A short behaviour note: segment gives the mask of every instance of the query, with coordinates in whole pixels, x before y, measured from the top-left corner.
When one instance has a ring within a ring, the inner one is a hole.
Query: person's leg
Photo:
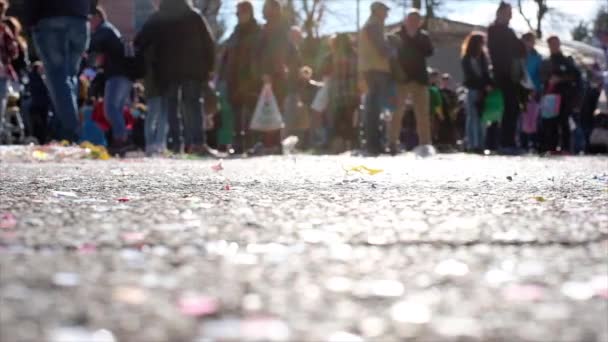
[[[6,112],[7,107],[8,91],[8,80],[5,78],[0,78],[0,143],[5,143],[2,141],[7,139],[9,134],[11,134],[7,128],[8,124],[8,120]]]
[[[397,149],[400,145],[400,135],[403,125],[403,118],[405,111],[406,105],[406,101],[408,94],[408,85],[399,83],[401,84],[397,84],[397,105],[396,110],[393,114],[389,132],[389,143],[394,145]]]
[[[205,142],[205,134],[203,126],[203,109],[201,96],[202,92],[202,82],[198,81],[187,81],[183,83],[182,90],[183,116],[186,145],[195,146],[202,146]]]
[[[168,142],[168,149],[177,154],[181,152],[183,142],[182,137],[182,122],[181,117],[179,114],[179,84],[175,83],[171,83],[167,88],[163,96],[165,102],[166,100],[167,114],[169,129],[168,133],[169,137]]]
[[[516,148],[515,138],[519,113],[517,86],[515,84],[507,83],[499,87],[503,93],[504,101],[504,113],[500,129],[500,134],[501,138],[500,143],[502,148]]]
[[[127,138],[127,131],[124,118],[124,107],[131,90],[132,82],[124,76],[115,76],[108,79],[105,86],[104,108],[112,127],[113,136],[115,141],[125,141]]]
[[[160,115],[162,98],[160,96],[148,98],[146,102],[147,106],[147,112],[145,120],[144,130],[145,142],[145,149],[146,153],[154,153],[158,152],[158,146],[159,141],[156,140],[157,135],[157,131],[159,127],[159,119]]]
[[[34,43],[44,64],[48,81],[47,86],[61,126],[61,138],[70,141],[77,141],[79,133],[78,107],[77,103],[78,93],[78,73],[82,56],[88,47],[90,34],[89,25],[87,21],[83,19],[70,17],[48,18],[39,23],[39,29],[34,32]]]
[[[368,89],[368,93],[366,97],[366,113],[365,122],[366,150],[371,154],[379,154],[381,151],[379,131],[381,106],[382,104],[382,96],[380,88],[381,76],[379,72],[370,71],[365,74]]]
[[[558,118],[559,122],[559,128],[561,139],[561,144],[560,144],[562,152],[567,152],[571,150],[571,144],[570,146],[571,138],[570,122],[569,120],[573,110],[572,109],[571,101],[565,100],[560,109],[560,113]],[[563,95],[562,98],[566,98]]]
[[[428,86],[416,83],[411,83],[410,85],[414,106],[417,129],[418,139],[419,145],[428,145],[432,144],[431,125],[430,102]]]
[[[475,150],[481,148],[481,136],[480,138],[481,126],[477,106],[479,91],[473,89],[469,89],[467,95],[466,104],[466,122],[465,127],[467,148],[470,150]]]

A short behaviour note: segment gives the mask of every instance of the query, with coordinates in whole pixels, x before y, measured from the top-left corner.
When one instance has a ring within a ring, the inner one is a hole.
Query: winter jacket
[[[262,76],[257,67],[257,59],[259,58],[257,50],[261,41],[261,27],[254,21],[244,25],[237,25],[233,33],[228,40],[226,44],[226,51],[225,62],[223,66],[223,78],[226,82],[229,100],[234,103],[241,103],[249,99],[257,99],[262,85]]]
[[[102,23],[92,35],[89,49],[91,53],[103,55],[104,62],[102,67],[107,78],[118,76],[127,76],[127,62],[125,56],[125,46],[123,42],[121,33],[110,23],[106,21]]]
[[[26,16],[25,20],[26,26],[35,26],[40,21],[47,18],[58,17],[78,17],[86,20],[88,16],[92,11],[98,1],[92,0],[25,0],[25,12]]]
[[[513,30],[504,24],[494,23],[488,27],[488,46],[490,57],[493,67],[493,73],[496,81],[501,84],[506,82],[515,83],[519,83],[519,79],[514,79],[514,69],[519,67],[520,63],[518,59],[525,57],[525,46],[517,37]]]
[[[186,81],[195,81],[208,82],[214,64],[215,54],[214,38],[206,21],[202,15],[183,0],[164,0],[161,4],[159,10],[149,18],[135,39],[135,48],[144,51],[150,46],[155,46],[158,80],[163,85],[170,83]]]
[[[543,67],[542,77],[545,84],[545,90],[548,92],[560,93],[564,96],[573,97],[580,95],[581,88],[581,74],[572,57],[567,57],[560,53],[550,55],[550,58],[543,63]],[[551,76],[556,76],[563,79],[552,87],[548,83]]]
[[[434,49],[428,34],[424,30],[419,30],[413,37],[408,34],[406,28],[402,27],[398,34],[400,39],[401,45],[398,50],[398,61],[401,66],[407,80],[422,84],[428,84],[429,80],[427,69],[426,59],[433,55]]]
[[[541,74],[542,56],[534,49],[527,53],[526,60],[526,67],[531,80],[534,85],[535,91],[540,92],[542,91],[542,82],[540,72]]]
[[[490,76],[488,61],[486,55],[482,55],[477,60],[478,70],[474,66],[475,60],[473,56],[468,55],[463,57],[461,63],[463,71],[464,79],[464,84],[468,89],[479,90],[484,90],[487,86],[493,84]]]
[[[297,78],[300,65],[299,51],[289,38],[289,26],[283,22],[277,22],[275,23],[266,23],[262,28],[260,45],[257,51],[257,58],[259,61],[259,69],[263,75],[270,75],[274,93],[280,104],[289,91],[294,91],[297,86]]]
[[[369,71],[373,71],[390,72],[391,68],[390,67],[391,49],[387,38],[385,35],[385,29],[383,24],[373,17],[371,17],[360,32],[359,46],[358,71],[361,73]]]

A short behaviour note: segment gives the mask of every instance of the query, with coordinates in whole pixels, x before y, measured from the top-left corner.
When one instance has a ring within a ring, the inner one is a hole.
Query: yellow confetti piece
[[[541,196],[538,196],[534,197],[535,200],[539,202],[544,202],[547,200],[543,197]]]
[[[379,169],[375,169],[369,168],[363,165],[358,165],[360,166],[354,166],[345,170],[348,172],[356,172],[364,174],[372,175],[372,176],[383,172],[385,170]]]
[[[46,160],[48,159],[48,155],[47,153],[42,151],[37,150],[33,152],[32,155],[36,160],[40,160],[41,161]]]
[[[89,154],[90,158],[94,159],[103,160],[108,160],[111,158],[105,147],[99,145],[95,145],[89,142],[86,141],[80,144],[81,148],[89,150]]]

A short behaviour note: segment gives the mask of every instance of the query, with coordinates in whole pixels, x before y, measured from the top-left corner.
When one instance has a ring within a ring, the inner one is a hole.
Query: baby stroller
[[[20,107],[19,108],[20,96],[19,90],[10,85],[8,87],[8,92],[7,107],[2,118],[0,116],[0,144],[5,144],[9,145],[14,144],[21,144],[25,142],[26,135],[24,122]]]

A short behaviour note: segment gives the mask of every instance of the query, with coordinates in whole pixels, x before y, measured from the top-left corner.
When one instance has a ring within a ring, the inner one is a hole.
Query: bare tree
[[[531,0],[536,4],[537,8],[536,18],[536,22],[537,23],[533,24],[532,20],[527,17],[524,13],[523,7],[522,0],[518,0],[518,9],[520,14],[524,19],[531,31],[535,32],[538,38],[542,38],[543,31],[542,30],[542,25],[543,21],[550,13],[555,11],[554,9],[549,7],[547,4],[548,0]]]
[[[303,17],[302,20],[302,27],[304,31],[308,37],[318,37],[319,33],[319,28],[324,18],[324,15],[326,11],[326,0],[301,0],[301,8]]]
[[[223,34],[225,30],[225,23],[219,20],[218,21],[218,17],[222,3],[222,0],[194,0],[192,2],[194,6],[200,10],[202,15],[206,18],[208,23],[212,30],[215,37],[219,39]]]

